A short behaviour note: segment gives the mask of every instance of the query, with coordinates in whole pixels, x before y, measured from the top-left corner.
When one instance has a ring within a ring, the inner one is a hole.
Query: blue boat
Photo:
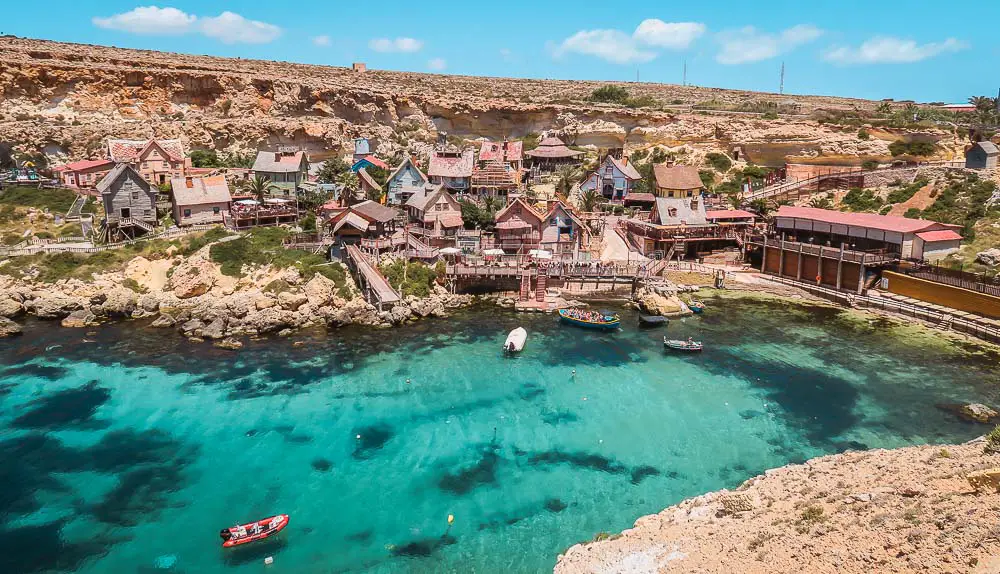
[[[562,321],[580,327],[592,329],[611,330],[620,328],[620,316],[616,314],[592,312],[581,311],[566,309],[560,309],[559,314]]]

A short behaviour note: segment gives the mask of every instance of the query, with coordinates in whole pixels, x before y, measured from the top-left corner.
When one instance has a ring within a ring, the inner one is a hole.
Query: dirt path
[[[914,208],[924,210],[934,203],[935,198],[931,196],[936,187],[932,183],[925,186],[918,191],[908,200],[896,205],[889,211],[888,215],[895,216],[903,216],[909,209]]]

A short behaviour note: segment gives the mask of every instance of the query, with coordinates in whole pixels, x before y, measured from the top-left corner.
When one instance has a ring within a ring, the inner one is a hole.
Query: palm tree
[[[978,112],[989,112],[995,110],[996,106],[996,99],[986,96],[976,96],[968,98],[968,103],[974,106]]]
[[[823,195],[825,196],[811,198],[809,202],[810,207],[821,209],[832,209],[832,203],[830,199],[827,195]]]
[[[589,189],[582,192],[579,197],[579,203],[580,207],[583,212],[591,212],[595,211],[598,205],[604,202],[604,197],[594,189]]]
[[[483,200],[483,211],[491,221],[495,219],[496,213],[500,211],[504,206],[502,197],[491,195],[487,195]]]
[[[254,196],[258,202],[263,203],[266,195],[270,191],[278,187],[272,183],[269,178],[257,175],[256,175],[251,179],[246,181],[243,185],[243,190]]]
[[[357,174],[349,170],[336,175],[336,184],[341,187],[341,198],[345,205],[350,205],[357,199],[356,194],[360,186],[360,182]]]
[[[727,198],[731,205],[733,209],[740,209],[745,201],[745,196],[743,191],[741,189],[734,191],[727,194]]]
[[[757,213],[762,217],[766,218],[772,209],[771,203],[767,200],[763,198],[759,198],[754,200],[750,202],[749,206]]]
[[[582,174],[581,170],[577,167],[573,166],[565,166],[558,169],[557,174],[557,182],[555,186],[555,193],[564,197],[568,197],[575,184],[579,181]]]

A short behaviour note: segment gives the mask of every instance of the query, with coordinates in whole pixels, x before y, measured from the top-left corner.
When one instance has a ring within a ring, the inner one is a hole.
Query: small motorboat
[[[688,352],[699,352],[703,350],[703,343],[691,340],[683,341],[685,340],[671,340],[664,337],[664,346],[670,349]]]
[[[668,324],[669,320],[665,317],[657,315],[651,315],[639,314],[639,325],[645,327],[651,327],[664,326]]]
[[[587,311],[572,309],[560,309],[559,314],[562,321],[574,325],[585,328],[609,330],[618,329],[620,326],[620,315],[612,313]]]
[[[697,314],[701,314],[706,308],[705,304],[699,301],[693,301],[687,305],[693,313]]]
[[[508,353],[514,353],[522,351],[525,345],[527,337],[526,329],[519,327],[510,332],[503,346],[504,351]]]
[[[288,525],[289,515],[282,514],[245,524],[240,525],[220,530],[220,536],[223,541],[222,547],[228,548],[262,540],[280,532]]]

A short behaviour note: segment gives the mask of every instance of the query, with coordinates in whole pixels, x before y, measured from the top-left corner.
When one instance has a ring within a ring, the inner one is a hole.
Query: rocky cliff
[[[347,68],[164,53],[6,37],[0,38],[0,139],[30,151],[43,150],[51,156],[72,159],[97,156],[107,137],[180,138],[191,148],[249,151],[289,143],[313,152],[342,150],[353,136],[371,136],[382,153],[404,149],[416,154],[426,150],[440,131],[469,138],[515,136],[555,129],[571,143],[604,147],[657,143],[675,147],[726,149],[738,144],[788,142],[811,145],[814,154],[885,155],[887,142],[881,139],[859,140],[855,129],[821,125],[807,115],[818,109],[872,109],[874,102],[841,98],[795,96],[656,84],[626,84],[633,97],[649,96],[661,104],[657,110],[588,103],[585,98],[604,82],[486,78],[375,71],[358,74]],[[768,121],[759,115],[692,110],[692,105],[707,102],[724,106],[772,102],[788,112]]]
[[[575,546],[559,557],[556,574],[689,572],[730,574],[916,572],[994,574],[1000,571],[1000,494],[997,489],[1000,471],[982,472],[1000,464],[998,455],[985,455],[982,440],[968,444],[844,453],[769,471],[744,483],[734,491],[722,491],[689,499],[658,514],[639,518],[633,529],[601,541]]]

